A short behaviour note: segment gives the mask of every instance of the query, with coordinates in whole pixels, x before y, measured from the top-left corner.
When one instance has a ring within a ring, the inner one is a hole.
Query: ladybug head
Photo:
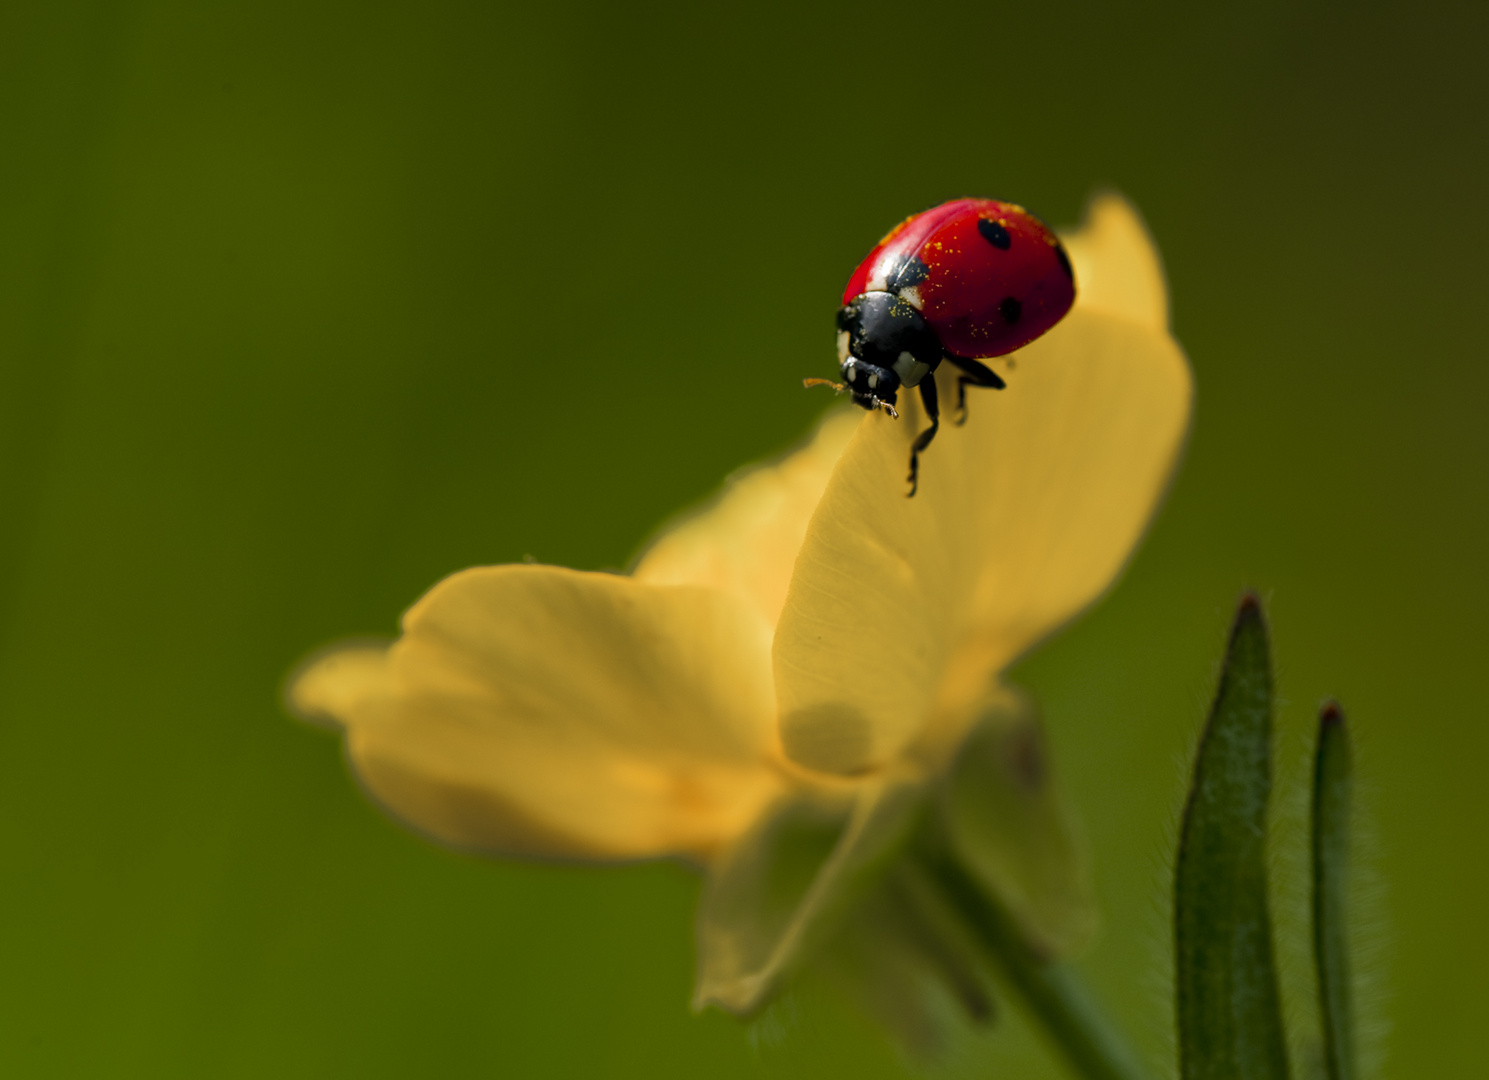
[[[879,408],[881,403],[893,406],[897,400],[897,392],[900,386],[900,378],[893,368],[884,368],[850,356],[841,364],[842,376],[855,404],[867,410]]]
[[[939,363],[942,353],[940,342],[919,311],[906,299],[889,292],[872,291],[861,294],[840,309],[837,316],[839,360],[844,381],[855,403],[866,409],[895,404],[900,386],[915,386],[924,374]]]

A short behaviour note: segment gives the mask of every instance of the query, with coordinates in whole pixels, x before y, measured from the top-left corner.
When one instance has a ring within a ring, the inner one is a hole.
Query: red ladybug
[[[940,427],[935,378],[927,378],[945,358],[958,368],[958,424],[966,419],[965,391],[967,384],[1002,389],[1005,381],[978,360],[1007,354],[1035,340],[1055,325],[1074,304],[1075,286],[1071,262],[1053,231],[1018,205],[985,199],[959,199],[909,217],[882,239],[850,277],[837,318],[837,345],[844,386],[863,409],[882,408],[894,417],[898,389],[918,386],[931,426],[914,441],[910,457],[910,495],[915,494],[919,457]]]

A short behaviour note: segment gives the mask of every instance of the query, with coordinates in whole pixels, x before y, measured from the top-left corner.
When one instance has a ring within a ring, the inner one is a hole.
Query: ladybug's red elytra
[[[933,373],[944,358],[958,368],[958,423],[965,421],[967,384],[1002,389],[1005,381],[978,360],[1009,354],[1045,334],[1070,310],[1076,293],[1071,261],[1052,230],[1017,204],[968,198],[947,202],[906,219],[879,242],[850,277],[837,318],[838,355],[844,384],[856,403],[866,409],[882,408],[893,417],[899,388],[918,387],[931,425],[912,444],[909,474],[910,496],[916,492],[919,458],[939,429],[939,407]]]

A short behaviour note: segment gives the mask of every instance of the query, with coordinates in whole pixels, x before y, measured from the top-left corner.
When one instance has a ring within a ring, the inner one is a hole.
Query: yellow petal
[[[1122,196],[1104,192],[1090,202],[1082,228],[1061,237],[1074,264],[1078,307],[1118,315],[1160,332],[1168,328],[1167,290],[1159,256],[1138,213]]]
[[[367,789],[395,815],[446,844],[493,853],[624,859],[679,854],[704,858],[742,833],[780,789],[779,771],[773,766],[773,703],[767,634],[748,608],[724,594],[698,588],[644,585],[623,577],[538,566],[503,566],[464,571],[440,583],[404,616],[404,633],[380,666],[364,653],[335,653],[310,666],[290,692],[304,712],[329,714],[346,727],[350,760]]]
[[[830,412],[808,444],[776,462],[743,471],[730,478],[721,494],[706,507],[666,529],[641,557],[632,575],[638,580],[659,584],[693,584],[725,590],[745,599],[772,628],[784,602],[791,571],[810,519],[833,467],[864,414],[845,405]]]
[[[893,771],[843,789],[793,794],[784,798],[710,868],[698,914],[699,970],[694,1000],[695,1008],[716,1004],[735,1013],[750,1013],[766,1001],[837,930],[840,918],[877,882],[905,841],[923,797],[922,779],[907,769]]]
[[[1110,585],[1132,551],[1167,486],[1187,428],[1192,386],[1186,360],[1173,339],[1124,318],[1078,307],[1055,329],[1002,365],[1010,385],[1002,392],[971,389],[966,426],[945,425],[922,459],[920,492],[907,500],[905,474],[909,443],[926,424],[916,399],[905,395],[899,421],[875,413],[858,429],[833,474],[803,544],[773,645],[783,744],[789,756],[812,768],[849,774],[881,764],[929,729],[969,715],[997,672],[1086,606]],[[937,374],[942,401],[954,401],[954,368],[944,363]]]
[[[291,677],[287,696],[290,709],[302,719],[313,723],[338,725],[369,696],[385,693],[387,682],[387,643],[350,642],[324,652],[305,665]]]

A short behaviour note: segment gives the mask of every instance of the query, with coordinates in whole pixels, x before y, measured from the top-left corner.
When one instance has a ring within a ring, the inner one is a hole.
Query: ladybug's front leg
[[[987,388],[1002,389],[1006,387],[1004,380],[989,368],[976,360],[955,356],[948,353],[945,358],[965,373],[958,377],[957,417],[954,422],[959,426],[965,423],[967,416],[965,393],[968,384]]]
[[[906,497],[913,497],[916,493],[918,485],[918,459],[920,452],[926,449],[934,438],[939,428],[939,405],[934,373],[926,375],[918,384],[923,405],[931,426],[917,437],[911,447],[908,479],[911,487]]]

